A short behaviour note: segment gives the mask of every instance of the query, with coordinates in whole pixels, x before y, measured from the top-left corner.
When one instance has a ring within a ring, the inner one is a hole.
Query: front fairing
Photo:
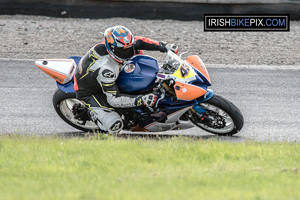
[[[207,93],[207,86],[211,85],[206,80],[207,78],[203,79],[202,74],[191,64],[195,64],[187,61],[190,60],[185,61],[172,52],[170,50],[167,54],[165,62],[163,66],[160,74],[158,74],[158,78],[168,79],[172,79],[174,82],[173,86],[176,94],[176,97],[180,100],[190,101],[198,98],[202,96]]]

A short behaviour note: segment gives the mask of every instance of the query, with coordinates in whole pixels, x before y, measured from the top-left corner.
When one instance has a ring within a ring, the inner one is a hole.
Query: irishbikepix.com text
[[[289,15],[204,15],[204,31],[289,31],[290,24]]]

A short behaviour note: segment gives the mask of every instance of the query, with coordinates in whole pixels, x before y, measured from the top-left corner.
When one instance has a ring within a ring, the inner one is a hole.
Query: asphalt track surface
[[[272,67],[269,69],[263,66],[248,66],[248,68],[237,66],[225,66],[221,67],[213,65],[207,65],[212,80],[214,92],[230,100],[242,111],[245,121],[242,131],[237,134],[233,137],[216,137],[198,128],[194,128],[187,130],[163,132],[162,134],[188,134],[195,135],[202,139],[211,138],[233,141],[245,141],[249,140],[260,141],[300,141],[300,78],[300,70],[290,69],[277,69],[281,67]],[[60,135],[70,136],[80,134],[81,132],[71,127],[58,117],[52,105],[52,96],[56,88],[56,82],[35,66],[33,60],[28,60],[24,61],[20,60],[0,59],[0,78],[1,82],[0,87],[1,96],[0,101],[1,106],[0,117],[0,134],[15,134]]]

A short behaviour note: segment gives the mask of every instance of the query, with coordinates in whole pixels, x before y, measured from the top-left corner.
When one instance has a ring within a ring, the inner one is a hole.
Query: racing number
[[[106,38],[108,43],[113,44],[114,42],[113,38],[111,34],[111,31],[109,31]]]
[[[123,33],[127,33],[126,32],[123,28],[120,28],[117,30],[120,35]]]
[[[190,70],[190,68],[188,66],[182,65],[180,69],[181,74],[183,78],[189,74]]]

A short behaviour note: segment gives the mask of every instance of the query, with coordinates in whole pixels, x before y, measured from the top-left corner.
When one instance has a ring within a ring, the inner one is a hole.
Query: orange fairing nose
[[[202,96],[208,92],[204,89],[200,87],[195,86],[190,84],[183,83],[176,81],[174,87],[177,98],[181,100],[186,100],[188,101],[193,100]]]
[[[186,61],[190,64],[199,72],[206,78],[210,85],[211,83],[211,82],[209,74],[203,62],[198,56],[194,55],[195,56],[191,56],[187,57]]]

